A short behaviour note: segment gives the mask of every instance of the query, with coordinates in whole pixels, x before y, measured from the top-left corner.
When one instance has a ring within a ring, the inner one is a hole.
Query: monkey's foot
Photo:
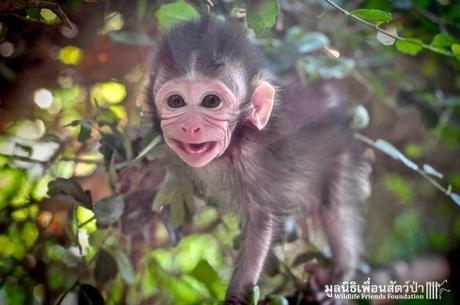
[[[328,269],[321,267],[317,265],[305,265],[304,270],[310,274],[308,285],[309,289],[311,292],[307,297],[321,305],[343,305],[351,303],[349,301],[332,298],[326,295],[325,290],[325,285],[329,285],[340,284],[344,280],[350,278],[353,269],[349,268],[340,268]]]
[[[245,301],[235,296],[227,299],[221,304],[224,305],[248,305],[248,302]]]

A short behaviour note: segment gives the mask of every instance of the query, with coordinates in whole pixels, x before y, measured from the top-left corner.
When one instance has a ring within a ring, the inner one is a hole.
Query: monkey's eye
[[[200,105],[206,108],[216,108],[221,104],[221,100],[218,96],[213,94],[209,94],[204,97]]]
[[[181,96],[177,95],[171,95],[167,100],[167,105],[172,108],[179,108],[185,106],[186,104],[184,100]]]

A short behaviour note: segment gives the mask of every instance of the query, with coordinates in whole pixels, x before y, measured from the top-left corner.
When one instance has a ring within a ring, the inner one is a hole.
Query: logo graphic
[[[444,292],[450,293],[450,290],[443,287],[447,282],[447,279],[440,283],[435,281],[426,282],[424,285],[415,281],[406,281],[403,283],[399,283],[396,281],[391,281],[387,284],[373,284],[369,278],[361,284],[354,281],[345,281],[340,285],[325,285],[325,293],[329,298],[345,300],[358,299],[365,299],[369,300],[374,299],[386,300],[409,299],[441,299]]]
[[[451,291],[443,287],[442,286],[447,283],[447,280],[445,280],[441,283],[439,283],[435,281],[427,282],[426,283],[426,294],[425,292],[426,299],[441,299],[442,297],[442,293],[445,292],[451,292]]]

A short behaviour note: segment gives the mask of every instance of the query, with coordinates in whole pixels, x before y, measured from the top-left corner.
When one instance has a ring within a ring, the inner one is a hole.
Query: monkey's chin
[[[168,144],[173,151],[175,151],[182,160],[192,167],[202,167],[208,164],[218,156],[218,142],[214,141],[210,141],[199,143],[186,143],[175,139],[171,139]]]

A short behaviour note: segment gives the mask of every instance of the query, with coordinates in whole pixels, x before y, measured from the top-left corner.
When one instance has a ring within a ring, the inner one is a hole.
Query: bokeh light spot
[[[51,91],[48,90],[43,88],[36,91],[35,90],[34,97],[34,103],[39,107],[43,109],[47,109],[48,108],[52,105],[53,101],[53,96],[51,92]]]
[[[4,57],[9,57],[13,55],[14,51],[14,46],[11,42],[7,41],[6,41],[0,44],[0,55]]]
[[[105,103],[112,104],[118,103],[122,101],[126,96],[126,90],[125,86],[121,83],[113,81],[110,81],[94,86],[92,90],[92,99],[103,104]]]
[[[108,61],[108,54],[106,53],[99,53],[97,56],[98,61],[102,63],[104,63]]]
[[[70,65],[76,65],[81,61],[82,55],[82,51],[80,48],[73,46],[67,46],[65,47],[60,49],[59,54],[59,58],[62,63]]]

